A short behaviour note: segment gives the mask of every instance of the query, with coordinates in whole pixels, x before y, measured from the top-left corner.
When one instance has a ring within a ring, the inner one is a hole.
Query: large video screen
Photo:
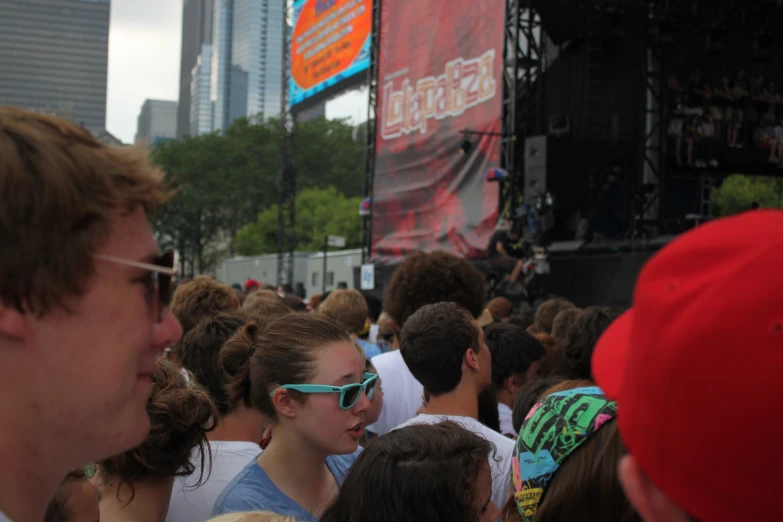
[[[443,250],[470,258],[482,257],[498,219],[498,184],[484,181],[483,172],[499,165],[503,83],[503,47],[505,0],[383,0],[381,7],[380,49],[378,83],[376,158],[372,207],[372,252],[374,262],[392,262],[415,250]],[[461,153],[464,128],[480,134],[470,136],[472,148]]]
[[[292,38],[290,100],[292,108],[304,109],[306,105],[311,105],[344,88],[350,87],[349,83],[362,83],[370,63],[372,19],[372,0],[295,0]]]

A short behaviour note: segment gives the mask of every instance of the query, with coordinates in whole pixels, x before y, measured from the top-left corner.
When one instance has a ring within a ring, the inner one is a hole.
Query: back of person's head
[[[524,310],[517,314],[510,316],[507,321],[508,323],[519,327],[527,331],[529,327],[533,326],[534,318],[534,313],[530,310]]]
[[[487,306],[487,309],[495,321],[501,321],[506,320],[511,317],[513,310],[513,304],[506,298],[502,297],[498,297],[489,302]]]
[[[539,401],[546,391],[566,381],[564,377],[553,375],[545,377],[531,380],[524,384],[517,392],[512,410],[512,422],[515,432],[518,433],[523,422],[534,405]]]
[[[0,258],[0,292],[3,302],[20,310],[44,314],[56,308],[67,309],[69,300],[86,293],[88,281],[94,272],[96,245],[104,239],[116,214],[140,207],[148,213],[171,196],[163,183],[163,172],[150,166],[145,149],[138,147],[109,147],[102,144],[85,129],[71,121],[0,104],[0,232],[3,254]]]
[[[234,408],[241,406],[257,409],[271,420],[279,418],[270,395],[274,387],[289,384],[306,384],[313,376],[316,369],[316,356],[319,351],[335,343],[344,341],[351,343],[349,335],[345,328],[329,318],[315,314],[287,314],[263,326],[252,319],[232,338],[224,346],[219,356],[220,365],[225,374],[229,404]],[[290,389],[289,394],[301,401],[305,400],[305,395]]]
[[[319,314],[329,317],[342,325],[352,334],[358,334],[363,330],[368,316],[368,307],[364,297],[361,293],[356,290],[347,289],[345,290],[336,290],[331,293],[328,298],[321,303],[318,310]]]
[[[195,379],[210,395],[221,417],[232,411],[228,399],[225,388],[226,384],[224,375],[219,366],[219,354],[224,344],[234,336],[244,325],[247,320],[247,316],[241,312],[223,313],[204,320],[199,323],[185,335],[181,344],[182,348],[182,364],[188,371],[192,373]]]
[[[243,304],[246,297],[247,297],[247,293],[243,290],[239,288],[240,289],[234,288],[234,293],[238,300],[241,308],[242,304]]]
[[[619,315],[617,311],[609,308],[595,307],[589,307],[579,313],[566,337],[563,346],[557,346],[562,366],[555,371],[571,379],[592,379],[591,362],[593,352],[598,341],[602,334]]]
[[[292,312],[291,308],[286,304],[285,300],[276,293],[270,290],[257,290],[247,296],[242,306],[242,311],[249,316],[253,316],[262,322],[270,322],[277,318]]]
[[[580,382],[570,381],[557,386],[557,391],[547,390],[522,425],[512,461],[514,493],[503,510],[503,522],[557,522],[566,520],[577,522],[642,522],[636,513],[624,495],[618,476],[618,464],[625,453],[616,422],[616,403],[606,398],[598,387],[582,387]],[[543,454],[548,455],[549,465],[536,467]],[[541,422],[546,422],[547,429],[541,429]]]
[[[181,370],[165,359],[158,358],[152,376],[153,386],[147,409],[151,426],[149,434],[141,445],[132,450],[100,462],[99,471],[102,481],[117,480],[119,484],[117,494],[118,500],[125,485],[130,491],[129,502],[133,500],[135,493],[134,482],[153,477],[190,476],[197,468],[190,459],[194,451],[198,451],[202,471],[210,468],[206,461],[212,461],[206,434],[215,427],[217,420],[217,411],[208,394],[197,384],[188,380]],[[204,479],[203,474],[199,479],[198,484]]]
[[[172,312],[180,322],[185,334],[202,320],[222,312],[231,312],[239,309],[240,303],[233,289],[207,276],[198,276],[189,282],[179,285],[174,293],[171,305]]]
[[[506,380],[512,377],[515,381],[514,388],[521,386],[526,382],[526,375],[531,368],[535,369],[536,362],[543,357],[545,353],[544,347],[536,338],[516,326],[502,323],[489,325],[485,331],[485,341],[490,350],[492,357],[492,381],[496,388],[501,389],[507,386]]]
[[[427,253],[418,251],[408,255],[393,275],[386,294],[385,309],[396,323],[397,327],[402,328],[410,316],[424,305],[442,302],[453,302],[466,309],[476,319],[483,313],[485,296],[484,279],[480,272],[465,259],[442,251]]]
[[[256,511],[254,512],[246,512],[234,513],[223,515],[211,519],[207,522],[297,522],[294,518],[290,516],[280,515],[276,513]]]
[[[556,299],[551,299],[541,304],[537,310],[535,316],[534,327],[536,331],[551,335],[554,321],[557,315],[562,311],[576,306],[572,302],[565,299],[558,298]]]
[[[307,312],[308,308],[306,303],[296,295],[291,293],[287,293],[282,297],[287,306],[294,312]]]
[[[478,361],[482,348],[480,337],[481,333],[470,313],[455,302],[442,302],[423,306],[409,318],[402,329],[400,337],[400,352],[409,370],[431,396],[438,396],[454,391],[463,379],[463,365],[468,358]],[[487,376],[491,381],[491,368],[480,368]],[[488,357],[483,362],[491,364]]]
[[[380,299],[370,294],[366,293],[362,293],[363,297],[364,297],[368,307],[368,317],[372,323],[377,323],[383,310],[383,304]]]
[[[322,516],[321,522],[392,522],[400,520],[438,522],[475,522],[497,519],[497,508],[490,502],[491,482],[486,482],[489,477],[488,456],[492,456],[494,449],[489,441],[451,422],[444,422],[436,425],[415,425],[395,430],[372,441],[359,456],[347,476],[335,500]]]
[[[573,329],[578,317],[582,311],[582,309],[574,307],[575,308],[568,308],[558,313],[554,320],[552,329],[551,336],[555,344],[560,347],[567,343],[568,337]]]
[[[99,501],[97,489],[90,483],[84,469],[79,469],[69,473],[59,485],[52,499],[48,505],[44,517],[43,522],[93,522],[99,519]]]

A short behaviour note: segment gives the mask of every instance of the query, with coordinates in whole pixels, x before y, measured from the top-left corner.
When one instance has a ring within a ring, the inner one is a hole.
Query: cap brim
[[[631,309],[623,314],[611,324],[598,341],[593,355],[591,369],[596,382],[603,390],[605,394],[613,400],[617,400],[620,390],[626,365],[627,354],[630,348],[630,337],[633,318],[633,310]]]

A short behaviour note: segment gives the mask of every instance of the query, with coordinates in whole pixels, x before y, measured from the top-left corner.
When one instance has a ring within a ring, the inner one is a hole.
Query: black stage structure
[[[551,274],[540,278],[545,292],[565,296],[581,305],[598,304],[621,307],[629,305],[633,284],[641,264],[675,235],[712,217],[711,190],[730,174],[781,175],[783,171],[767,163],[763,153],[754,149],[749,131],[744,133],[744,149],[726,149],[719,153],[720,167],[705,169],[679,167],[673,160],[669,129],[670,101],[668,90],[671,74],[687,81],[688,73],[697,67],[714,76],[721,69],[737,70],[740,66],[782,81],[783,34],[775,30],[783,20],[781,0],[750,2],[738,0],[507,0],[504,55],[504,92],[502,121],[501,166],[510,173],[510,181],[501,186],[499,208],[501,215],[511,217],[520,204],[540,190],[553,194],[552,227],[548,232]],[[374,129],[377,83],[378,33],[381,0],[376,0],[368,114],[366,189],[372,195],[376,135]],[[376,294],[382,294],[395,266],[377,266],[376,271]],[[366,218],[364,229],[365,259],[371,257],[371,218]]]

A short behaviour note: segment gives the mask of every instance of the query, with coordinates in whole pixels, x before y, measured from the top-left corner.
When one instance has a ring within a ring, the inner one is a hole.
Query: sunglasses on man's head
[[[112,256],[100,254],[95,254],[94,258],[126,266],[148,270],[150,273],[150,285],[157,309],[154,315],[156,321],[161,322],[167,313],[172,298],[174,287],[174,278],[176,274],[176,270],[174,267],[175,257],[173,249],[162,253],[153,258],[149,263],[129,260]]]
[[[377,381],[378,375],[370,373],[364,373],[363,376],[365,380],[361,383],[354,383],[343,386],[337,386],[306,384],[292,385],[282,385],[269,394],[273,396],[276,391],[280,389],[286,389],[298,391],[302,393],[340,393],[340,399],[339,404],[341,409],[346,410],[350,410],[357,402],[362,392],[366,393],[368,400],[371,400],[374,394]]]

